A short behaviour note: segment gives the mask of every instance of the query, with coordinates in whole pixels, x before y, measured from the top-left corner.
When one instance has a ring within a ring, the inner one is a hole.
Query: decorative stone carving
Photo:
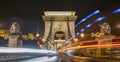
[[[111,28],[109,24],[105,22],[106,23],[101,24],[103,25],[99,25],[101,28],[101,36],[108,35],[112,34],[111,33]]]
[[[20,29],[20,25],[16,22],[13,22],[13,23],[10,28],[9,43],[8,41],[9,44],[7,45],[10,47],[22,47],[22,43],[23,45],[22,40]]]
[[[10,28],[10,34],[20,34],[20,27],[18,23],[17,22],[13,22],[13,23]]]
[[[102,40],[100,39],[110,38],[114,38],[116,36],[112,35],[111,34],[111,28],[109,24],[105,22],[106,23],[104,23],[98,26],[102,27],[101,28],[100,36],[97,37],[98,44],[100,45],[107,44],[111,44],[112,43],[112,39],[108,40]]]

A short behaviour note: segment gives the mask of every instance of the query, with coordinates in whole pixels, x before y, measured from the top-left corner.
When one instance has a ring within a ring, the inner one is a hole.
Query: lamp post
[[[40,34],[38,33],[36,33],[36,38],[37,42],[40,36]]]
[[[82,33],[79,35],[79,40],[81,41],[89,37],[86,36],[92,36],[90,34]]]
[[[100,49],[101,42],[99,38],[96,38],[96,39],[98,42],[98,48],[96,52],[96,54],[99,58],[101,55],[101,47]]]
[[[37,32],[36,36],[36,40],[38,45],[39,45],[39,39],[38,41],[39,35]]]
[[[100,37],[99,39],[101,33],[99,32],[95,32],[97,33],[91,33],[92,37],[96,37],[96,39],[98,42],[98,48],[96,52],[96,56],[100,57],[102,52],[100,47],[101,43]]]

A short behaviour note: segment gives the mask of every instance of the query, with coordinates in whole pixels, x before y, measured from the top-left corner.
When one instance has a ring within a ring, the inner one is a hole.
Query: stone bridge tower
[[[77,12],[73,11],[45,11],[43,16],[42,17],[45,23],[45,28],[44,37],[45,41],[49,41],[46,39],[50,39],[50,43],[51,42],[56,44],[56,48],[60,47],[64,42],[68,40],[68,38],[72,38],[70,37],[74,38],[75,36],[75,21],[77,18],[78,17],[74,14]]]

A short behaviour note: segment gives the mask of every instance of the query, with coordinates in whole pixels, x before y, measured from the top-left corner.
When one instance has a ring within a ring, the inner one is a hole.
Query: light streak
[[[75,26],[76,27],[82,23],[83,22],[84,22],[91,17],[101,12],[98,10],[95,11],[84,18],[78,22]]]
[[[44,50],[40,49],[42,50],[38,49],[34,49],[24,48],[16,48],[4,47],[0,47],[0,53],[57,53],[55,51],[49,50]]]
[[[88,40],[86,41],[78,42],[71,44],[68,45],[64,47],[59,50],[60,52],[68,50],[76,49],[83,48],[99,48],[97,47],[101,48],[105,48],[110,47],[111,48],[116,47],[120,47],[120,42],[116,41],[110,42],[107,43],[109,44],[103,43],[102,43],[98,45],[99,44],[93,45],[87,45],[87,42],[88,43],[97,42],[98,44],[98,41],[96,40]],[[120,37],[115,37],[117,38],[109,38],[99,39],[99,41],[104,41],[104,42],[109,40],[113,40],[117,39],[118,40],[119,39],[120,41]],[[85,43],[86,45],[84,45]]]
[[[81,34],[79,33],[79,32],[75,34],[77,35]]]
[[[88,28],[92,26],[92,24],[89,24],[85,27]]]
[[[97,18],[94,23],[97,22],[101,21],[107,17],[103,16],[98,18]]]
[[[80,32],[86,31],[85,30],[85,29],[81,29]]]
[[[112,12],[112,13],[116,13],[120,12],[120,8],[117,9]]]
[[[104,17],[106,16],[102,16],[98,18],[92,23],[91,24],[91,25],[89,25],[89,24],[85,27],[79,31],[79,33],[85,31],[86,29],[92,27],[90,26],[94,24],[94,23],[102,21],[106,18],[110,16],[108,15],[109,16]],[[83,22],[87,21],[87,19],[96,14],[100,12],[99,10],[97,11],[96,11],[84,18],[74,26],[76,27]],[[118,13],[120,13],[120,8],[117,9],[112,12],[113,14]]]

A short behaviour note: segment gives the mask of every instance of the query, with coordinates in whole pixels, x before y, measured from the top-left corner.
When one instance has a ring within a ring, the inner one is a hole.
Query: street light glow
[[[42,40],[43,41],[45,41],[44,37]]]
[[[80,36],[83,37],[84,37],[84,33],[81,33]]]
[[[77,37],[76,39],[75,37],[75,41],[78,41]]]
[[[37,33],[36,36],[37,37],[39,37],[41,35]]]

